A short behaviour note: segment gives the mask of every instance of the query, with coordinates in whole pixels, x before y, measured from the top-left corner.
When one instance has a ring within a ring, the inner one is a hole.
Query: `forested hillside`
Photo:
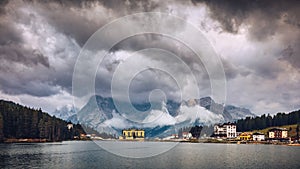
[[[237,121],[237,130],[242,132],[244,131],[248,131],[264,129],[269,127],[276,126],[291,125],[300,123],[300,110],[296,110],[298,111],[294,111],[287,114],[285,113],[278,113],[275,115],[274,116],[266,115],[265,114],[259,117],[249,117]]]
[[[58,118],[50,116],[49,114],[45,113],[40,109],[38,110],[19,105],[9,101],[0,100],[0,141],[4,141],[6,139],[44,139],[47,141],[56,141],[69,140],[74,138],[74,136],[80,136],[81,133],[85,133],[80,124],[76,124],[78,125],[73,125],[73,128],[69,130],[67,127],[67,122]]]

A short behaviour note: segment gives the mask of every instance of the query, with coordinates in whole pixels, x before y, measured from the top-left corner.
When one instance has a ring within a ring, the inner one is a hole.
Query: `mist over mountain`
[[[179,128],[196,125],[211,125],[218,123],[233,121],[249,116],[255,116],[250,110],[230,105],[223,105],[215,102],[212,98],[208,97],[197,99],[191,99],[187,101],[183,101],[179,103],[171,100],[159,103],[131,103],[138,111],[147,112],[142,114],[141,121],[136,121],[129,118],[120,109],[119,111],[111,97],[104,97],[97,95],[91,97],[84,107],[76,113],[74,113],[74,109],[62,108],[60,113],[59,109],[55,112],[62,117],[71,120],[72,122],[77,121],[95,129],[99,132],[103,132],[111,134],[120,134],[122,129],[127,128],[141,128],[145,129],[148,137],[163,137],[177,132]],[[71,115],[68,117],[63,115]],[[70,110],[69,113],[65,111]]]
[[[77,123],[78,121],[77,122],[77,117],[76,112],[79,110],[73,105],[65,105],[65,106],[58,108],[53,112],[49,114],[56,117],[67,121],[71,121],[73,123]]]
[[[231,105],[223,105],[215,102],[212,98],[208,97],[205,97],[198,100],[197,99],[197,103],[201,106],[204,107],[209,110],[215,113],[219,114],[221,113],[226,121],[234,121],[243,118],[247,116],[257,116],[248,109],[239,107]]]

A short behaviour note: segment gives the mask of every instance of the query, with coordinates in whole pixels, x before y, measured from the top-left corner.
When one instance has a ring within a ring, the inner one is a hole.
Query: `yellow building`
[[[141,129],[126,129],[122,130],[122,136],[119,137],[119,139],[132,140],[144,140],[145,136],[145,131]]]
[[[243,140],[247,141],[252,139],[252,133],[250,132],[244,132],[240,134],[238,138],[241,140]]]

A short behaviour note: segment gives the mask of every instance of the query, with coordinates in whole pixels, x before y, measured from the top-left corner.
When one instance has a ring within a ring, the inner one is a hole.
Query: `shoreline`
[[[188,143],[194,143],[194,144],[198,143],[202,143],[223,144],[256,144],[273,145],[297,146],[300,146],[300,143],[294,143],[274,142],[268,142],[264,141],[258,142],[253,142],[233,141],[228,141],[208,140],[129,140],[109,139],[101,139],[103,140],[96,139],[92,139],[72,140],[66,140],[56,141],[52,141],[45,139],[19,139],[11,138],[9,139],[5,139],[1,142],[0,143],[43,143],[65,142],[63,141],[110,141],[129,142],[169,142]]]
[[[2,143],[42,143],[51,142],[46,139],[20,139],[10,138],[8,139],[4,139]]]
[[[71,141],[77,141],[75,140],[59,140],[55,141],[44,139],[38,139],[28,138],[24,139],[8,138],[10,139],[5,139],[2,141],[0,143],[47,143],[56,142]]]

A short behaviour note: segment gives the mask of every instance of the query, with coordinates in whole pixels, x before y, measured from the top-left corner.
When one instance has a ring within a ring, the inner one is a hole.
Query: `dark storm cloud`
[[[101,0],[100,2],[106,7],[115,10],[124,10],[124,7],[128,8],[126,9],[137,11],[135,10],[140,10],[140,9],[145,12],[149,12],[159,7],[159,2],[152,1],[148,0],[131,0],[127,1],[119,0],[113,0],[109,1]]]
[[[245,72],[247,71],[242,71],[240,70],[232,64],[226,60],[224,59],[222,59],[222,62],[224,69],[227,80],[228,80],[236,78],[236,77],[239,73],[240,72],[242,73],[240,74],[244,76],[249,75]]]
[[[300,69],[300,47],[299,49],[300,43],[300,30],[297,34],[296,32],[294,36],[298,36],[299,37],[295,39],[297,40],[292,41],[288,41],[287,43],[285,40],[281,51],[277,56],[279,61],[285,61],[295,68],[298,69]],[[287,38],[286,40],[288,40]]]
[[[17,62],[22,63],[26,65],[32,66],[34,65],[41,64],[45,66],[45,67],[49,67],[49,62],[47,57],[37,50],[34,50],[29,48],[25,48],[22,43],[23,43],[23,40],[21,36],[20,38],[21,31],[16,29],[10,22],[0,20],[0,60],[5,60],[11,62]],[[1,63],[0,68],[3,71],[5,71],[2,64]]]
[[[279,54],[274,53],[272,57],[279,57],[281,61],[286,61],[295,68],[300,68],[300,52],[299,48],[300,44],[300,1],[296,0],[277,0],[279,1],[263,0],[252,1],[246,0],[230,0],[226,1],[210,0],[191,0],[196,5],[201,4],[205,4],[208,8],[210,12],[210,16],[221,24],[222,31],[228,32],[234,34],[238,34],[242,25],[247,27],[248,35],[248,39],[258,43],[257,45],[263,46],[265,44],[260,44],[275,38],[279,39],[282,46],[282,52]],[[251,65],[255,72],[265,77],[275,78],[279,71],[275,65],[264,63],[262,64],[258,62],[256,65]],[[276,51],[275,47],[270,46],[268,52]],[[287,46],[291,47],[286,50]]]
[[[293,46],[293,48],[290,44],[289,46],[281,51],[279,60],[286,61],[290,63],[290,64],[296,68],[300,68],[300,51],[299,46]],[[296,45],[300,45],[300,43],[298,44]]]
[[[125,0],[46,0],[40,1],[36,0],[10,1],[0,1],[0,92],[11,95],[26,94],[32,97],[46,97],[68,92],[72,94],[72,81],[73,69],[80,49],[94,32],[106,24],[120,17],[138,12],[166,12],[194,22],[197,17],[208,26],[207,37],[211,33],[216,35],[216,44],[228,43],[233,46],[236,44],[225,41],[236,40],[241,43],[221,57],[228,84],[232,85],[236,94],[231,94],[235,100],[248,99],[246,104],[255,105],[256,101],[254,91],[264,85],[265,87],[259,98],[268,97],[272,100],[276,91],[286,91],[284,98],[291,97],[299,98],[292,93],[298,90],[297,81],[291,84],[280,86],[279,76],[285,73],[288,78],[289,70],[282,68],[287,63],[295,68],[300,68],[299,48],[300,44],[299,21],[299,1],[273,1],[269,0],[255,1],[242,0],[238,1],[229,0],[225,1],[210,0],[188,1]],[[148,48],[159,48],[171,52],[176,55],[190,67],[195,75],[201,89],[206,90],[210,88],[209,77],[205,67],[199,58],[188,47],[172,38],[148,34],[131,37],[120,42],[111,50],[112,54],[121,52],[116,58],[110,57],[99,68],[96,78],[97,91],[101,94],[110,95],[111,81],[115,69],[124,58],[123,53],[127,54],[136,51]],[[177,89],[174,83],[164,76],[150,73],[141,74],[132,84],[130,94],[141,94],[137,99],[148,95],[151,90],[158,87],[171,94],[176,93]],[[190,76],[176,65],[172,65],[167,58],[159,57],[152,58],[144,56],[142,61],[153,62],[157,64],[166,63],[175,69],[178,76],[186,81],[190,80]],[[166,27],[169,31],[181,33],[185,26],[170,22]],[[89,72],[88,69],[93,61],[87,61],[83,69],[87,74],[81,74],[83,89],[86,84],[84,80]],[[119,35],[110,35],[103,43],[108,42]],[[141,28],[134,22],[126,28]],[[271,89],[274,85],[278,85],[275,91]],[[207,16],[211,16],[204,20],[200,16]],[[237,59],[233,62],[226,58]],[[244,34],[241,28],[247,29]],[[157,81],[153,78],[162,77]],[[243,98],[239,96],[244,92]],[[122,28],[116,28],[118,32]],[[273,83],[267,83],[269,79]],[[214,29],[217,24],[218,28]],[[245,37],[245,41],[241,40]],[[258,88],[257,84],[261,84]]]
[[[93,21],[89,19],[83,14],[82,10],[87,9],[92,6],[92,2],[88,1],[87,2],[79,1],[57,1],[52,0],[48,1],[29,1],[29,3],[35,11],[46,19],[48,24],[52,25],[57,31],[62,33],[75,39],[77,43],[81,46],[85,45],[84,44],[91,35],[106,22],[102,19],[106,16],[100,16],[94,19]]]
[[[101,0],[75,0],[77,1],[68,0],[62,1],[58,0],[36,1],[30,0],[27,2],[31,2],[31,5],[38,7],[39,13],[40,14],[47,18],[48,23],[54,26],[58,31],[63,33],[74,38],[80,46],[83,46],[90,36],[97,30],[106,24],[113,19],[126,15],[137,12],[146,12],[151,11],[155,9],[159,6],[157,2],[156,3],[152,1],[134,0],[125,1],[121,0],[113,0],[109,1]],[[93,16],[92,20],[85,15],[83,10],[90,10],[95,7],[101,7],[109,12],[97,16]]]
[[[181,79],[186,79],[191,74],[185,70],[180,69],[180,65],[176,64],[186,64],[189,68],[199,85],[205,88],[209,88],[209,77],[205,66],[201,60],[201,56],[197,56],[190,48],[181,42],[171,37],[161,35],[157,34],[145,34],[133,36],[122,41],[117,44],[112,50],[112,52],[122,51],[126,51],[137,52],[144,49],[150,49],[152,48],[157,49],[161,49],[171,53],[183,62],[177,63],[172,63],[168,57],[163,57],[143,56],[149,59],[153,62],[157,62],[168,63],[175,69],[177,75],[182,75]],[[159,86],[165,90],[163,91],[169,91],[169,95],[173,92],[174,88],[170,85],[164,85],[171,82],[167,80],[160,80],[159,85],[154,81],[145,82],[150,78],[146,76],[148,74],[142,74],[145,75],[145,80],[140,83],[136,83],[140,85],[138,88],[136,84],[134,89],[144,88],[145,92],[147,86]],[[230,75],[235,74],[231,71],[235,69],[229,64],[226,65],[225,73]],[[135,94],[139,94],[141,92],[138,90],[132,90]],[[114,72],[115,70],[110,67],[108,71]],[[234,77],[236,76],[228,76],[228,80]],[[157,76],[156,74],[152,74],[152,76]]]
[[[98,29],[103,25],[92,22],[83,17],[78,15],[78,14],[71,12],[66,13],[62,12],[53,13],[49,11],[46,15],[48,18],[49,23],[53,25],[57,30],[58,31],[63,33],[69,36],[74,38],[80,46],[83,46],[90,36]]]
[[[120,50],[131,51],[137,51],[150,48],[157,48],[165,50],[172,53],[178,57],[186,64],[187,64],[199,81],[209,80],[209,76],[205,67],[201,60],[201,56],[197,56],[190,48],[181,42],[173,38],[161,35],[153,34],[145,34],[141,35],[137,35],[126,39],[120,42],[111,50],[112,52]],[[238,75],[247,76],[251,72],[244,69],[236,66],[232,64],[228,61],[224,59],[221,59],[223,64],[226,77],[229,80],[234,78]],[[158,58],[151,58],[160,60],[166,62],[168,62],[167,58],[162,57]],[[178,73],[184,73],[180,70],[178,70]],[[110,71],[114,71],[110,66]]]
[[[59,87],[52,84],[48,84],[48,82],[44,82],[39,80],[33,81],[23,81],[19,79],[16,79],[11,77],[7,77],[0,75],[1,83],[1,87],[3,92],[6,93],[13,95],[24,94],[41,97],[48,96],[59,93],[60,89]]]
[[[19,34],[20,34],[20,31],[16,30],[16,29],[10,22],[6,21],[2,21],[2,23],[0,19],[0,44],[1,46],[4,45],[12,43],[18,43],[22,42],[22,39]]]
[[[116,18],[129,14],[137,12],[145,12],[152,11],[158,8],[163,9],[164,3],[159,3],[155,1],[131,0],[128,1],[118,0],[107,1],[103,0],[91,0],[87,1],[79,0],[75,1],[67,0],[66,1],[54,0],[39,1],[31,0],[25,0],[27,4],[31,5],[33,11],[37,11],[39,15],[42,15],[46,19],[48,23],[52,25],[57,31],[62,33],[75,39],[78,44],[82,46],[93,33],[104,25]],[[17,12],[16,20],[29,23],[35,21],[29,17],[34,17],[35,13],[28,17],[22,14]],[[107,10],[101,15],[93,16],[93,12],[89,12],[96,7],[103,7],[100,9],[96,9],[94,12],[101,10]],[[151,35],[145,35],[147,42],[156,39],[151,39]],[[184,26],[180,25],[173,25],[172,29],[177,29]],[[134,46],[139,44],[138,40],[137,42],[130,45]]]
[[[141,8],[145,11],[149,11],[154,9],[155,8],[159,7],[159,3],[154,1],[148,0],[107,0],[58,0],[45,0],[43,1],[37,1],[40,3],[47,4],[52,3],[56,3],[64,7],[71,7],[84,8],[88,8],[95,5],[97,3],[105,7],[116,11],[133,10],[137,10]],[[24,0],[27,2],[38,2],[35,0]]]
[[[284,19],[286,23],[299,27],[300,15],[300,1],[294,0],[276,0],[278,1],[264,0],[253,1],[245,0],[230,0],[226,1],[210,0],[192,0],[193,4],[201,3],[205,3],[209,8],[211,17],[217,20],[221,23],[223,30],[232,33],[238,33],[240,26],[244,23],[251,26],[250,29],[251,36],[257,40],[263,40],[268,37],[275,34],[276,30],[280,27],[279,24],[280,19]]]
[[[3,14],[5,14],[5,6],[8,2],[10,0],[1,0],[0,3],[0,15]]]
[[[4,67],[7,65],[3,65],[4,61],[5,60],[9,65],[13,62],[17,62],[28,66],[34,66],[40,64],[46,67],[49,67],[49,62],[48,57],[43,54],[38,50],[36,49],[31,49],[30,47],[26,47],[25,48],[23,39],[21,35],[22,35],[22,30],[18,29],[14,24],[9,15],[9,13],[1,13],[0,20],[0,59],[2,63],[0,66],[1,71],[6,71],[8,70]],[[5,5],[9,2],[7,1],[5,2],[1,2],[1,8],[5,9]],[[8,16],[4,15],[7,14]]]
[[[190,65],[196,62],[201,62],[198,56],[187,46],[178,40],[174,38],[168,36],[160,35],[161,34],[147,33],[149,34],[145,34],[133,36],[128,38],[121,41],[117,44],[110,50],[113,52],[120,50],[131,51],[137,51],[150,48],[156,48],[163,49],[170,52],[179,57],[187,64]],[[163,60],[165,58],[155,58]]]
[[[49,62],[48,58],[41,53],[37,50],[28,49],[28,50],[21,46],[17,44],[7,44],[9,45],[1,46],[0,47],[0,60],[5,60],[9,62],[16,62],[21,63],[27,66],[35,66],[39,64],[40,64],[46,67],[49,67]],[[4,71],[2,65],[0,65],[0,69],[3,71]]]

